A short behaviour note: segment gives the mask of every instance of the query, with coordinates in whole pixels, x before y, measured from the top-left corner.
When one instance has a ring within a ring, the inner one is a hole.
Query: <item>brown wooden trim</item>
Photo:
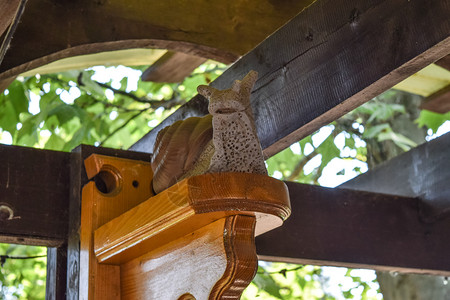
[[[450,109],[450,85],[448,85],[448,86],[434,93],[426,98],[421,106],[422,109],[430,110],[431,111],[442,114],[447,113]]]
[[[0,69],[0,79],[11,77],[50,62],[67,57],[113,50],[137,48],[158,48],[178,51],[226,62],[232,62],[255,46],[312,2],[312,0],[295,1],[291,0],[274,3],[270,0],[254,0],[250,2],[244,0],[207,2],[200,0],[179,3],[175,6],[172,2],[151,0],[117,1],[99,1],[81,0],[76,2],[70,1],[45,0],[43,1],[30,1],[21,23],[12,40],[11,47]]]
[[[70,158],[68,153],[13,146],[0,145],[0,191],[0,204],[6,212],[9,208],[12,212],[0,222],[0,241],[22,244],[34,244],[46,246],[56,246],[61,244],[65,241],[67,234],[68,202]]]
[[[343,188],[373,192],[381,192],[394,195],[409,197],[420,197],[426,205],[423,209],[427,213],[423,215],[428,221],[432,221],[441,217],[441,215],[450,212],[450,154],[448,150],[450,147],[450,132],[440,137],[417,147],[382,164],[376,168],[353,179],[341,185]]]
[[[160,58],[148,68],[145,70],[141,76],[142,81],[162,82],[166,82],[173,83],[181,82],[188,76],[200,65],[206,61],[206,59],[201,57],[185,54],[186,53],[168,51]]]
[[[20,0],[2,0],[0,3],[0,37],[4,33],[11,23],[17,11],[17,9],[20,3]]]
[[[287,182],[291,198],[292,214],[283,226],[256,239],[257,251],[261,259],[296,263],[341,266],[445,275],[450,275],[450,242],[449,238],[450,230],[450,163],[448,151],[450,147],[450,133],[416,148],[387,162],[376,168],[344,184],[345,189],[341,188],[332,189]]]
[[[420,199],[341,189],[333,189],[288,182],[292,206],[292,215],[281,227],[256,238],[257,251],[259,258],[263,260],[292,262],[292,263],[340,266],[407,272],[450,275],[450,259],[448,255],[450,251],[449,234],[450,216],[429,223],[421,217],[423,204]]]
[[[447,55],[435,62],[435,64],[446,69],[450,71],[450,54],[448,55]]]
[[[47,248],[47,265],[46,288],[46,300],[54,300],[65,299],[66,294],[67,262],[67,245],[62,246],[57,248]]]
[[[217,88],[228,88],[234,79],[242,78],[251,68],[259,72],[259,78],[252,94],[252,101],[259,138],[267,156],[271,156],[389,88],[429,64],[450,52],[450,8],[445,1],[432,2],[425,0],[410,1],[394,0],[377,1],[353,0],[319,0],[310,6],[237,62],[211,85]],[[205,100],[200,96],[196,96],[137,143],[130,148],[137,151],[151,151],[157,132],[164,127],[178,120],[194,115],[199,115],[207,113]]]

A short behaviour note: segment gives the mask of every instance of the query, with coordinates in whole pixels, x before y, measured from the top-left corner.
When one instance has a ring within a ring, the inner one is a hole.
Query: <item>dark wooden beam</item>
[[[450,132],[440,137],[409,151],[382,164],[376,168],[349,181],[341,185],[341,187],[350,189],[374,192],[379,192],[408,197],[419,197],[424,200],[425,208],[427,213],[423,216],[431,220],[438,218],[442,214],[450,212]]]
[[[44,0],[29,2],[21,23],[16,32],[10,48],[0,69],[0,80],[16,76],[21,73],[56,60],[72,56],[115,50],[137,48],[157,48],[178,51],[229,63],[246,53],[314,0],[290,0],[274,2],[270,0],[234,1],[212,1],[198,0],[174,3],[170,1],[146,0],[124,0],[100,1],[83,0],[75,1]]]
[[[10,46],[12,38],[19,23],[22,15],[24,11],[27,0],[21,0],[17,6],[16,1],[9,1],[12,3],[5,4],[0,2],[0,9],[6,10],[6,12],[0,12],[0,38],[3,32],[3,28],[5,25],[9,25],[8,29],[0,45],[0,65],[1,65],[7,50]],[[11,11],[15,6],[16,9],[11,19]],[[5,17],[5,20],[2,20],[1,17]]]
[[[450,54],[446,56],[435,62],[438,66],[442,67],[450,71]]]
[[[450,276],[450,239],[450,167],[450,156],[447,150],[450,146],[450,133],[429,143],[425,144],[386,163],[378,168],[362,175],[343,185],[347,189],[339,188],[332,189],[287,182],[291,198],[292,214],[282,227],[256,238],[257,252],[261,259],[296,263],[368,268],[382,270],[395,270],[403,272],[424,273]]]
[[[141,80],[144,81],[160,82],[175,83],[181,82],[188,76],[200,65],[206,61],[206,59],[201,57],[191,55],[179,52],[168,51],[152,65],[142,73]]]
[[[257,253],[261,260],[280,261],[303,264],[312,264],[338,266],[407,272],[450,275],[450,243],[448,238],[450,234],[450,214],[432,222],[423,219],[422,203],[419,199],[342,189],[333,189],[287,182],[291,197],[292,215],[281,227],[256,238]]]
[[[399,0],[370,1],[360,0],[319,0],[314,3],[237,62],[211,85],[217,88],[228,88],[234,79],[242,78],[250,69],[258,71],[259,77],[252,94],[252,103],[259,135],[266,157],[276,153],[365,102],[450,52],[450,7],[447,0],[430,2],[426,0],[407,1]],[[187,116],[207,113],[205,98],[196,96],[132,147],[133,150],[151,152],[157,132],[164,127]]]
[[[67,231],[68,205],[70,158],[68,153],[13,146],[0,145],[0,203],[0,242],[23,244],[49,246],[59,246],[66,240]]]
[[[427,97],[422,104],[420,108],[428,110],[438,113],[442,114],[446,113],[450,111],[450,85],[448,85],[448,86]]]

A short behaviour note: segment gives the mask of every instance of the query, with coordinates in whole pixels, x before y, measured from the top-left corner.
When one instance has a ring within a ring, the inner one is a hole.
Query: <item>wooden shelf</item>
[[[170,188],[138,205],[100,227],[95,231],[94,244],[94,252],[99,262],[111,264],[122,264],[182,237],[222,218],[233,215],[247,215],[256,216],[256,225],[255,234],[258,235],[277,227],[290,215],[290,205],[287,187],[283,182],[264,175],[237,173],[219,173],[217,174],[206,174],[185,179]]]

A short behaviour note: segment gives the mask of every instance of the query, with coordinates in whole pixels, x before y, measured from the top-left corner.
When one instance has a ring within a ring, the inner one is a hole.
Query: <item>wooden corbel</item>
[[[152,176],[149,163],[96,155],[91,155],[85,162],[88,177],[94,179],[83,188],[82,203],[80,295],[82,299],[226,299],[239,299],[242,292],[252,279],[257,269],[257,259],[254,241],[255,236],[281,225],[291,212],[288,193],[285,183],[264,175],[240,173],[227,173],[205,174],[184,179],[155,196],[150,189]]]

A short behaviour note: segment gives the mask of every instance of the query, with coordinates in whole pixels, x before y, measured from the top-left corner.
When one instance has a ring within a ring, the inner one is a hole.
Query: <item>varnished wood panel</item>
[[[239,173],[221,173],[219,174],[206,174],[185,179],[107,223],[95,231],[95,253],[99,261],[113,264],[124,263],[139,255],[163,245],[228,215],[245,214],[257,217],[256,234],[260,234],[281,225],[290,213],[290,206],[286,186],[278,180],[263,175]]]
[[[198,300],[215,299],[238,299],[244,288],[249,284],[255,273],[257,266],[256,254],[254,250],[253,231],[255,221],[254,217],[237,215],[218,220],[188,235],[174,241],[165,246],[137,258],[121,266],[121,291],[122,299],[159,299],[176,300],[187,292]]]

